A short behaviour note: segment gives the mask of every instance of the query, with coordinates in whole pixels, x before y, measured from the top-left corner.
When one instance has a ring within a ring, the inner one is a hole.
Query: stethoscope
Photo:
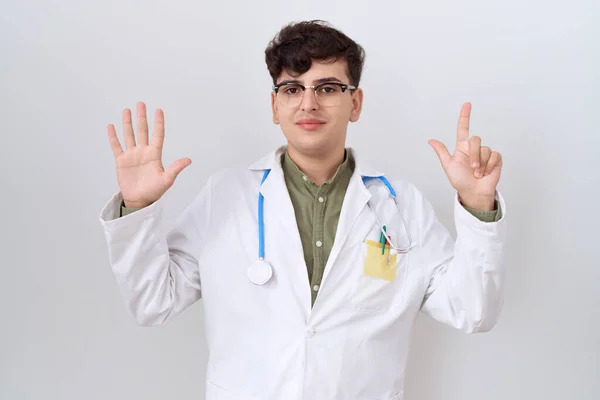
[[[262,285],[268,282],[273,275],[273,268],[265,259],[264,218],[264,197],[259,190],[258,201],[258,260],[251,264],[248,270],[248,278],[253,284]],[[400,248],[395,246],[392,242],[373,207],[369,200],[367,204],[375,216],[377,222],[380,230],[383,234],[393,250],[397,253],[403,254],[408,253],[414,245],[399,205],[395,191],[389,181],[383,176],[377,176],[371,177],[367,176],[362,178],[364,185],[368,180],[375,179],[379,179],[387,188],[394,201],[400,215],[409,243],[407,247]],[[265,171],[261,181],[261,187],[270,172],[270,169]]]

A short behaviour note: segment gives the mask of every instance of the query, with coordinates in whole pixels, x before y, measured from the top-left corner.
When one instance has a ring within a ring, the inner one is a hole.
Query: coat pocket
[[[371,239],[367,239],[360,244],[352,268],[352,281],[351,301],[353,308],[358,310],[382,312],[401,306],[404,299],[404,289],[408,268],[408,254],[397,253],[387,245],[382,249],[382,244]]]

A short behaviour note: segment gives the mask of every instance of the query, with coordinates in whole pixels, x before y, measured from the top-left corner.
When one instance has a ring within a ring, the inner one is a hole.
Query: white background
[[[366,100],[361,120],[349,128],[349,141],[367,160],[392,175],[410,179],[429,197],[444,222],[453,230],[452,190],[427,139],[437,137],[453,149],[458,112],[463,101],[473,102],[472,133],[503,154],[505,166],[499,188],[508,201],[510,270],[502,319],[491,333],[468,336],[421,317],[418,323],[408,369],[406,396],[407,400],[532,399],[600,399],[600,314],[599,207],[600,7],[596,1],[378,1],[116,1],[90,2],[4,1],[0,13],[1,228],[0,329],[0,398],[8,400],[202,399],[206,352],[201,301],[164,328],[140,328],[126,312],[110,270],[98,215],[103,205],[117,189],[113,158],[107,139],[105,125],[115,123],[121,136],[121,111],[145,100],[150,116],[157,107],[165,110],[167,133],[164,157],[167,165],[180,156],[194,160],[168,193],[167,218],[174,219],[211,174],[233,163],[248,164],[285,141],[278,127],[272,124],[269,105],[270,78],[264,63],[264,49],[275,32],[290,20],[326,19],[364,46],[368,54],[362,82]]]

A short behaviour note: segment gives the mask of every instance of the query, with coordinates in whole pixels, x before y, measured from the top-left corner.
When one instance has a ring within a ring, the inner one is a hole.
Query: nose
[[[315,110],[319,108],[319,106],[318,102],[316,98],[316,93],[314,89],[312,88],[306,88],[302,101],[301,105],[301,109],[304,111],[309,110]]]

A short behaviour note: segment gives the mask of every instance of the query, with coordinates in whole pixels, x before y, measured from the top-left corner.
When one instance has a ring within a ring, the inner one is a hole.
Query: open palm
[[[494,199],[496,188],[500,178],[502,166],[502,158],[499,152],[492,151],[488,146],[481,146],[481,138],[477,136],[469,137],[469,127],[471,107],[471,103],[465,103],[462,107],[458,123],[456,144],[454,154],[450,154],[444,144],[436,140],[430,140],[429,143],[437,154],[444,170],[451,184],[458,192],[461,199]]]
[[[114,125],[108,125],[108,134],[111,147],[115,156],[117,179],[124,202],[127,207],[141,208],[149,205],[158,200],[173,184],[179,173],[192,162],[189,158],[178,159],[165,171],[162,162],[162,151],[164,139],[164,115],[161,109],[156,111],[155,117],[154,132],[150,144],[148,140],[148,127],[145,104],[140,102],[137,106],[137,124],[138,130],[137,143],[132,124],[131,110],[127,109],[123,110],[123,127],[126,150],[124,151],[118,139]]]

